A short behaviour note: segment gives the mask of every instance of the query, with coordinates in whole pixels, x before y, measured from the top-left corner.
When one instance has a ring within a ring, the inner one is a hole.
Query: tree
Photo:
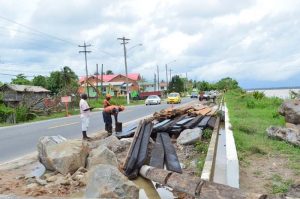
[[[228,90],[233,89],[240,88],[237,81],[229,77],[227,77],[222,79],[216,83],[216,88],[219,90],[224,90],[224,89]]]
[[[62,81],[61,72],[59,71],[54,71],[50,73],[50,76],[47,80],[47,89],[49,89],[50,90],[52,94],[58,94],[60,90],[62,87]]]
[[[78,76],[67,66],[65,66],[61,71],[57,71],[51,72],[50,76],[47,81],[47,86],[50,91],[54,94],[59,94],[57,93],[61,92],[65,95],[68,95],[74,93],[78,88]]]
[[[40,75],[36,76],[35,76],[32,81],[33,85],[36,86],[40,86],[46,88],[47,86],[47,77]]]
[[[23,74],[18,74],[15,79],[14,77],[11,82],[11,84],[28,85],[31,85],[31,81],[25,78],[27,77]]]
[[[175,76],[173,76],[171,81],[169,82],[169,86],[168,88],[169,92],[184,92],[184,83],[182,79],[177,75]]]
[[[113,75],[114,74],[112,70],[107,70],[106,73],[106,75]]]

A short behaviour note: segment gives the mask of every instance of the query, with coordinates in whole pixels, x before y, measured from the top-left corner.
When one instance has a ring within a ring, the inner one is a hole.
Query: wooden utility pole
[[[130,39],[123,37],[121,38],[117,38],[118,40],[122,40],[122,41],[121,45],[122,43],[124,50],[124,59],[125,65],[126,81],[126,90],[127,100],[127,104],[130,104],[129,93],[128,83],[128,79],[127,64],[127,58],[126,45]]]
[[[165,66],[166,74],[166,79],[167,89],[168,91],[168,72],[167,63]]]
[[[156,91],[157,82],[156,81],[156,73],[154,73],[154,91]]]
[[[98,78],[99,74],[98,69],[98,64],[96,64],[96,88],[98,91]],[[98,93],[98,92],[96,93],[97,95],[97,101],[99,96]]]
[[[101,97],[103,93],[103,63],[101,66]]]
[[[89,94],[88,85],[87,80],[88,82],[88,73],[87,58],[87,53],[91,53],[91,51],[87,51],[87,47],[88,47],[92,46],[90,44],[86,45],[85,41],[84,44],[85,45],[80,46],[82,45],[78,45],[78,47],[83,47],[84,49],[83,51],[79,51],[79,53],[84,53],[85,57],[85,62],[86,78],[86,83],[87,95],[89,99]]]
[[[159,67],[157,64],[157,90],[160,91],[160,87],[159,74]]]
[[[171,74],[173,70],[171,68],[169,69],[170,73],[169,71],[170,75],[170,80],[168,81],[172,81],[172,74]]]

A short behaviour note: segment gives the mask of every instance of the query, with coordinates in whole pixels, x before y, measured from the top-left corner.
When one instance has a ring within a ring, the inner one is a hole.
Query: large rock
[[[181,132],[180,136],[177,139],[177,143],[181,144],[182,145],[187,145],[196,143],[197,141],[201,140],[202,134],[202,130],[199,128],[195,128],[193,129],[187,129]]]
[[[94,166],[100,164],[105,164],[112,165],[116,167],[118,166],[118,164],[116,156],[113,152],[106,147],[102,145],[99,146],[99,147],[93,150],[92,151],[89,155],[88,159],[87,160],[87,168],[89,169]]]
[[[300,146],[300,131],[296,129],[289,128],[277,127],[272,126],[267,129],[268,136],[281,139],[291,143],[295,145],[296,145]]]
[[[139,194],[139,190],[137,186],[132,182],[127,179],[116,167],[109,165],[105,165],[101,164],[101,165],[96,166],[89,172],[88,181],[86,188],[85,197],[88,198],[138,198]]]
[[[51,145],[52,146],[56,145],[65,141],[67,141],[67,139],[59,135],[55,136],[44,136],[40,138],[37,145],[38,155],[40,162],[49,170],[55,170],[51,162],[48,158],[48,149]]]
[[[130,146],[130,142],[128,140],[124,141],[119,140],[116,136],[111,135],[111,136],[108,137],[99,141],[99,146],[105,146],[116,154],[121,153],[126,150]]]
[[[43,142],[44,139],[40,139],[40,141],[38,144],[39,158],[46,168],[53,171],[57,171],[64,175],[68,173],[73,173],[79,168],[85,166],[86,160],[88,153],[88,149],[83,145],[81,140],[69,140],[56,144],[49,142],[51,144],[47,144],[47,142]]]
[[[279,113],[285,117],[286,122],[296,124],[300,124],[300,100],[296,100],[297,99],[293,100],[288,100],[284,102],[283,103],[279,109]]]

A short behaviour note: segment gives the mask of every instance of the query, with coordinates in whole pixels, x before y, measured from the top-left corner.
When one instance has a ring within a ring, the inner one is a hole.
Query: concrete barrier
[[[224,107],[225,115],[225,119],[226,143],[226,149],[227,169],[227,174],[226,172],[227,180],[227,185],[228,185],[235,188],[239,188],[239,165],[237,153],[234,139],[232,130],[231,129],[231,123],[230,125],[228,110],[225,103]]]

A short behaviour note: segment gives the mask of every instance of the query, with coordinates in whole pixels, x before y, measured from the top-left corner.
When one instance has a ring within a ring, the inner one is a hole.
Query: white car
[[[145,105],[157,104],[155,105],[160,104],[161,104],[161,98],[159,96],[155,95],[150,95],[150,97],[149,95],[145,101]]]

